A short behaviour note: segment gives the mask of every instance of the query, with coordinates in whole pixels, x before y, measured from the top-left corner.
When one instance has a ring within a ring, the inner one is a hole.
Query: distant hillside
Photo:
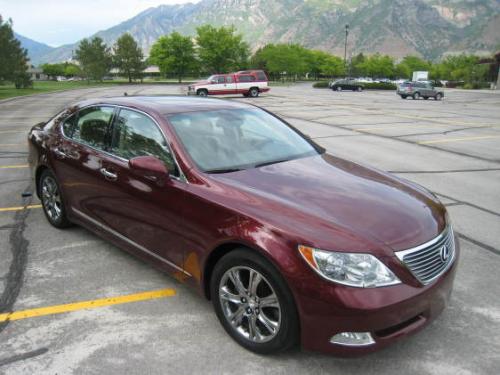
[[[54,49],[54,48],[42,43],[33,40],[16,33],[14,35],[20,42],[22,47],[26,49],[30,58],[31,64],[37,65],[40,58],[48,53]]]
[[[203,0],[199,3],[151,8],[120,24],[94,34],[103,38],[108,44],[112,44],[123,32],[129,32],[136,38],[147,55],[153,42],[160,36],[176,30],[182,33],[193,35],[197,26],[207,23],[215,25],[233,25],[243,34],[254,50],[270,42],[300,43],[308,47],[343,54],[344,32],[345,23],[350,25],[349,50],[353,53],[383,53],[398,57],[408,54],[416,54],[431,59],[436,59],[447,53],[488,53],[500,47],[500,0],[296,0]],[[77,44],[56,48],[40,56],[40,61],[61,61],[69,58]]]

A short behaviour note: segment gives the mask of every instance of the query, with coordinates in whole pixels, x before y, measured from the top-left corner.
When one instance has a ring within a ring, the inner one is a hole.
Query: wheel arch
[[[273,259],[266,251],[256,246],[251,245],[243,241],[230,241],[217,245],[209,254],[203,265],[202,288],[203,293],[207,300],[211,300],[210,289],[210,283],[214,267],[221,258],[232,251],[243,248],[253,251],[269,262],[276,271],[280,273],[287,284],[286,279]]]

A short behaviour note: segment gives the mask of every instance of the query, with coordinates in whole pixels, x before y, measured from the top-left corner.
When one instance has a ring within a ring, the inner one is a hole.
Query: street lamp
[[[349,26],[347,23],[345,26],[345,43],[344,60],[344,69],[346,74],[347,70],[346,68],[347,66],[347,42],[349,31]]]

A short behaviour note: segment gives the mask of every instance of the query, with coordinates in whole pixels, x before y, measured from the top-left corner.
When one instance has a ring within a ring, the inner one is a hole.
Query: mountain
[[[20,41],[22,47],[28,51],[28,55],[32,64],[36,65],[40,57],[45,55],[54,49],[54,48],[42,43],[33,40],[16,33],[14,33],[15,38]]]
[[[268,43],[300,43],[307,47],[320,49],[342,55],[344,50],[345,25],[349,23],[350,29],[348,50],[353,54],[378,52],[398,57],[410,54],[420,55],[430,59],[436,59],[448,53],[489,53],[500,47],[500,0],[306,0],[203,0],[196,4],[164,5],[149,9],[128,20],[113,27],[96,33],[110,45],[123,33],[129,32],[138,40],[146,54],[156,39],[175,30],[188,35],[194,35],[197,26],[208,23],[215,25],[234,25],[244,36],[254,50]],[[61,46],[40,56],[40,62],[52,62],[68,59],[78,44]]]

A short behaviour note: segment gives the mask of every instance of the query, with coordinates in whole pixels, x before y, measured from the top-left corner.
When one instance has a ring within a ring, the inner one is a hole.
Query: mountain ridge
[[[272,1],[260,0],[203,0],[196,4],[166,5],[150,8],[123,22],[108,29],[97,32],[92,36],[100,36],[110,46],[124,32],[131,33],[147,55],[152,44],[160,36],[175,31],[188,35],[194,35],[196,27],[208,23],[218,26],[235,26],[254,50],[268,43],[299,43],[307,47],[343,55],[345,31],[345,23],[350,25],[349,52],[354,54],[379,52],[399,58],[407,54],[415,54],[430,59],[437,59],[448,53],[489,53],[500,47],[500,0],[415,0],[410,2],[405,0],[281,0]],[[63,61],[70,58],[78,43],[58,47],[38,56],[35,63]]]

